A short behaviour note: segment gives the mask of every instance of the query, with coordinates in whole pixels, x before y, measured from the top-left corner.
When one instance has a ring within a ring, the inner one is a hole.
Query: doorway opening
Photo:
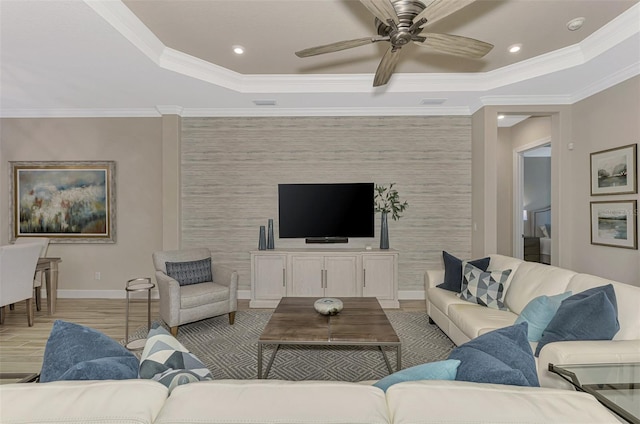
[[[552,209],[551,198],[551,137],[549,136],[514,149],[514,256],[529,261],[551,264],[551,213]]]

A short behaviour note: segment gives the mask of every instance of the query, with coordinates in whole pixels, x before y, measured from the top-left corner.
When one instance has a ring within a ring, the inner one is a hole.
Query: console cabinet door
[[[254,298],[258,300],[279,300],[286,294],[286,255],[258,255],[254,257]]]
[[[376,297],[380,299],[395,299],[395,257],[392,255],[363,255],[363,296],[368,297]]]
[[[324,256],[291,255],[291,282],[287,294],[288,296],[311,297],[320,297],[324,296]]]
[[[330,297],[353,297],[357,296],[357,256],[327,256],[324,263],[325,273],[325,290],[324,295]]]

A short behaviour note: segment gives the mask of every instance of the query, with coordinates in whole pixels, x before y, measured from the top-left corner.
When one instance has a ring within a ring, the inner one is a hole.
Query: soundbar
[[[329,243],[348,243],[348,238],[346,237],[309,237],[311,238],[306,238],[305,241],[308,244]]]

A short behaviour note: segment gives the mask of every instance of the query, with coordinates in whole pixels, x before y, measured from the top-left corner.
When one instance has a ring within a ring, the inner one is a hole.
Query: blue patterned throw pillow
[[[52,329],[46,344],[40,378],[41,383],[65,380],[110,380],[133,379],[137,378],[138,360],[136,356],[114,340],[97,330],[77,324],[60,320],[55,320]]]
[[[504,291],[504,285],[512,270],[496,271],[483,271],[467,261],[464,265],[462,290],[458,295],[461,299],[491,308],[502,310],[507,310],[502,299]]]
[[[206,259],[184,262],[165,262],[167,275],[176,280],[181,286],[212,281],[211,262],[211,258],[204,258]]]
[[[213,376],[207,368],[196,356],[191,353],[163,327],[158,327],[150,330],[141,358],[138,377],[155,380],[168,387],[170,391],[177,386],[203,380],[213,380]]]

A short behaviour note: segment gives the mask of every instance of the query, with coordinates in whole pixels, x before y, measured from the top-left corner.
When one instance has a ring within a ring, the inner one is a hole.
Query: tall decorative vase
[[[259,234],[259,238],[258,249],[261,250],[265,250],[267,245],[266,241],[265,226],[263,225],[264,226],[260,226]]]
[[[388,215],[386,212],[382,212],[381,215],[381,226],[380,245],[380,249],[389,249],[388,223],[387,216]]]
[[[268,222],[268,226],[267,245],[267,249],[274,249],[274,234],[273,223],[273,219],[269,219]]]

